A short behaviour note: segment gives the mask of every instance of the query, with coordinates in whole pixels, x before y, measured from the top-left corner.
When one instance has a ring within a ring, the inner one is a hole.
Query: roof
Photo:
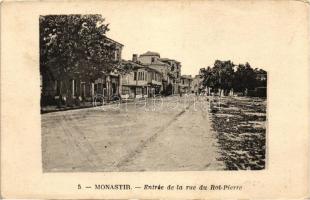
[[[128,63],[133,65],[135,69],[143,68],[149,71],[154,71],[160,73],[161,73],[161,72],[155,69],[151,68],[147,65],[140,63],[134,62],[130,60],[122,60],[123,63]]]
[[[160,54],[156,52],[147,51],[146,53],[139,55],[142,56],[156,56],[160,57]]]
[[[192,79],[190,80],[194,79],[190,76],[192,75],[182,75],[181,78],[186,79]]]
[[[173,59],[167,58],[160,58],[161,61],[173,61],[177,63],[181,63],[178,61]]]
[[[173,59],[165,58],[160,58],[161,61],[175,61]]]
[[[150,65],[154,64],[159,65],[168,65],[166,63],[159,61],[161,60],[156,60],[155,58],[155,61],[151,63],[150,64]]]
[[[123,47],[124,45],[110,38],[106,37],[106,39],[110,42],[115,43]]]
[[[162,73],[158,70],[151,68],[147,66],[144,67],[148,69],[146,70],[158,72],[160,74]]]
[[[130,64],[134,66],[136,68],[144,68],[145,66],[143,64],[131,61],[132,60],[122,60],[122,63],[126,64]]]

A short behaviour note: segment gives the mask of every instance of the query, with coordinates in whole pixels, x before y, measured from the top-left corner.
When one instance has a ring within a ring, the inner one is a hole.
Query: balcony
[[[163,85],[161,84],[163,83],[155,80],[153,80],[152,79],[151,84],[159,85]]]
[[[147,85],[147,81],[145,80],[138,80],[137,82],[137,86],[143,86]]]

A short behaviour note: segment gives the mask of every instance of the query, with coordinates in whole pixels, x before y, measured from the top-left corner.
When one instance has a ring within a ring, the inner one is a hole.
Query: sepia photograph
[[[162,17],[154,16],[153,20],[147,21],[134,17],[125,21],[132,23],[130,31],[116,20],[109,21],[109,16],[98,14],[72,14],[68,15],[43,15],[39,16],[40,64],[40,90],[42,149],[42,162],[43,172],[105,172],[158,171],[196,171],[219,170],[262,170],[266,169],[267,99],[267,71],[254,60],[234,60],[230,57],[225,57],[225,49],[220,41],[206,39],[213,29],[214,24],[203,23],[199,28],[189,25],[188,29],[194,32],[200,29],[211,29],[201,37],[181,38],[176,31],[172,36],[170,20],[164,21]],[[116,39],[109,34],[118,32]],[[178,15],[173,21],[179,23]],[[159,35],[168,37],[158,39]],[[212,49],[219,43],[220,47]]]
[[[114,0],[72,1],[5,1],[0,4],[1,41],[0,46],[1,67],[0,88],[1,137],[0,196],[4,199],[306,199],[309,195],[309,135],[310,44],[309,3],[304,1],[206,0],[142,0],[120,1]]]

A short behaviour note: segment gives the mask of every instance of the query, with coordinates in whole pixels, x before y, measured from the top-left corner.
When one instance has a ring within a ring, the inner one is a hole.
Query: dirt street
[[[48,172],[81,171],[153,171],[220,170],[225,168],[224,163],[217,160],[220,155],[219,148],[216,136],[211,130],[209,115],[208,111],[202,105],[207,105],[206,99],[200,100],[200,104],[192,100],[194,96],[185,96],[181,97],[170,97],[137,103],[132,102],[120,105],[111,105],[86,109],[50,113],[42,115],[42,141],[43,171]]]

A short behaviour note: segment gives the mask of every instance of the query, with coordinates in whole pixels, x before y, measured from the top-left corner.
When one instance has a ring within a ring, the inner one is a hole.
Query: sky
[[[129,4],[121,1],[116,1],[99,8],[98,9],[109,24],[110,30],[106,35],[124,45],[122,59],[131,59],[133,54],[139,55],[148,51],[154,51],[160,53],[161,57],[171,58],[180,61],[182,65],[182,75],[187,74],[196,75],[201,67],[212,66],[216,59],[223,60],[231,60],[236,64],[248,62],[254,67],[262,68],[268,71],[268,65],[273,63],[277,52],[277,48],[281,48],[290,37],[294,38],[295,32],[290,30],[290,26],[299,22],[296,13],[285,4],[282,5],[281,1],[276,3],[252,1],[232,1],[228,3],[224,1],[143,1],[133,1]],[[283,16],[291,15],[291,20],[284,19]]]

